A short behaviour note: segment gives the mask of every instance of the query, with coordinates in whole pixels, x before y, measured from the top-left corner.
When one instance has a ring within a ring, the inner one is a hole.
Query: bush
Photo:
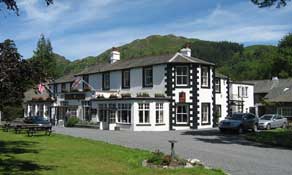
[[[66,127],[74,127],[79,121],[79,119],[75,116],[71,117],[70,117],[66,123]]]
[[[15,105],[17,106],[6,106],[3,108],[2,115],[2,121],[11,121],[17,118],[23,118],[24,114],[23,112],[23,108],[20,104],[19,106]]]

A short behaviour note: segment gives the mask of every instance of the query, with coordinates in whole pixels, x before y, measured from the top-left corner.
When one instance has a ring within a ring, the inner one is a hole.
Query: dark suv
[[[255,132],[256,131],[257,131],[259,120],[254,114],[248,113],[233,113],[232,115],[223,120],[219,123],[219,128],[221,132],[223,132],[227,130],[232,130],[236,131],[240,134],[250,129]]]

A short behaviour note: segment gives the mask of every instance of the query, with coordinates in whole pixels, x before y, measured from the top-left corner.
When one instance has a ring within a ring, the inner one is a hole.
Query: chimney
[[[185,47],[180,50],[180,53],[188,57],[191,57],[191,52],[190,45],[188,44],[186,44]]]
[[[120,53],[118,49],[119,48],[113,47],[111,53],[109,62],[112,64],[112,63],[116,63],[115,62],[120,60]]]
[[[272,84],[271,89],[272,89],[278,86],[279,82],[279,81],[278,77],[272,77]]]

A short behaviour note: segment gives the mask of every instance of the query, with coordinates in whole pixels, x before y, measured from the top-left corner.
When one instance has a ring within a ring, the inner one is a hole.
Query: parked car
[[[51,123],[46,119],[42,116],[31,116],[33,117],[28,117],[24,119],[24,123],[28,124],[32,124],[45,125],[51,125]]]
[[[240,134],[250,129],[254,131],[257,131],[258,124],[259,120],[254,114],[248,113],[233,113],[232,115],[223,120],[219,123],[219,129],[222,133],[223,132],[227,130],[231,130],[236,131]]]
[[[266,114],[262,116],[261,115],[259,122],[259,129],[266,129],[268,130],[274,128],[278,128],[283,127],[281,128],[286,128],[288,123],[287,118],[284,118],[283,116],[276,114]]]

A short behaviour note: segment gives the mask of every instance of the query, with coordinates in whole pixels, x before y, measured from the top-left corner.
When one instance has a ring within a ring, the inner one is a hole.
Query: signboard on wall
[[[85,99],[85,94],[81,93],[79,94],[65,94],[65,100],[80,100]]]
[[[186,101],[186,96],[185,92],[180,92],[179,95],[179,102],[181,103],[185,103]]]

